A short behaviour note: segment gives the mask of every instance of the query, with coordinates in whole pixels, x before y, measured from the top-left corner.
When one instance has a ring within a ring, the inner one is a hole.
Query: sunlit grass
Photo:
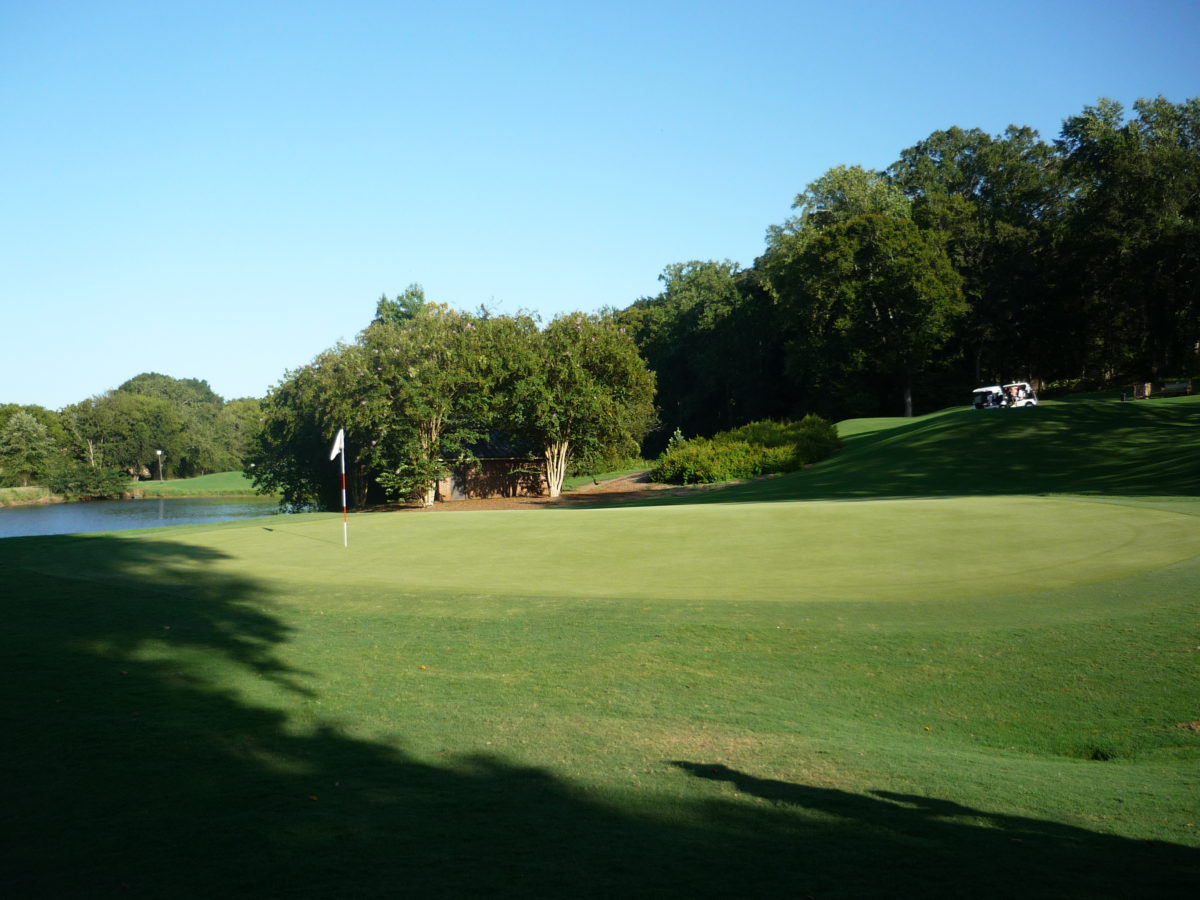
[[[236,472],[215,473],[186,479],[175,479],[162,481],[152,480],[137,482],[133,487],[148,496],[184,497],[205,496],[242,496],[255,494],[252,481],[242,473]]]

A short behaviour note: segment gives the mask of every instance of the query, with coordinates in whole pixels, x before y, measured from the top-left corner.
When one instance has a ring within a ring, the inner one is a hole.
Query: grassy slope
[[[890,497],[1019,494],[1091,494],[1107,496],[1200,496],[1200,465],[1196,465],[1197,432],[1200,425],[1200,396],[1139,403],[1098,400],[1046,402],[1035,408],[978,411],[963,407],[912,419],[858,419],[838,424],[847,446],[837,457],[804,472],[717,492],[708,500],[841,499]]]
[[[188,497],[211,496],[242,496],[255,494],[252,482],[242,472],[226,472],[199,476],[194,478],[162,481],[146,481],[137,483],[136,488],[144,492],[146,496]]]
[[[1052,406],[985,417],[952,412],[911,423],[854,423],[844,456],[800,474],[704,495],[705,505],[518,512],[356,515],[347,552],[335,514],[111,535],[0,540],[7,624],[0,637],[5,678],[3,767],[10,775],[3,815],[21,868],[0,867],[22,894],[296,895],[487,894],[872,895],[1190,896],[1200,869],[1200,733],[1176,726],[1198,720],[1200,505],[1172,475],[1175,458],[1200,451],[1194,402],[1150,407]],[[1086,471],[1094,497],[983,496],[883,499],[952,469],[955,460],[1004,489],[1046,482],[1031,458]],[[1104,434],[1132,483],[1086,447]],[[789,495],[852,498],[861,502],[789,502]],[[1027,411],[1044,418],[1013,447]],[[1129,415],[1151,416],[1139,431],[1127,429]]]

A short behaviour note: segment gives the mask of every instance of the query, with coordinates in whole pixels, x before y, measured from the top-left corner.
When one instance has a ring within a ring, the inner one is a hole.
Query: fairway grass
[[[252,480],[240,472],[230,472],[214,473],[185,479],[151,480],[136,482],[133,487],[148,497],[246,496],[256,494]]]
[[[1191,896],[1200,873],[1200,616],[1200,499],[972,496],[824,502],[783,501],[624,508],[352,515],[344,549],[340,515],[318,514],[117,534],[0,540],[5,589],[4,698],[7,841],[3,886],[11,896],[807,896]]]

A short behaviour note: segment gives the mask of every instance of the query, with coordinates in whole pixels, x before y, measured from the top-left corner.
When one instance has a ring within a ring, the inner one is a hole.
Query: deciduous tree
[[[910,219],[869,213],[823,228],[810,240],[797,260],[804,290],[820,310],[821,330],[839,339],[846,356],[843,362],[853,369],[876,372],[890,379],[903,396],[905,415],[912,415],[912,377],[931,363],[936,352],[947,342],[964,310],[959,279],[946,256]]]
[[[54,450],[54,446],[47,430],[34,416],[25,411],[17,411],[0,430],[0,480],[27,486],[44,476]]]
[[[610,318],[575,313],[554,318],[543,331],[533,334],[519,377],[515,383],[509,410],[509,427],[540,445],[546,462],[549,495],[558,497],[569,463],[637,453],[641,441],[655,423],[653,374],[646,368],[628,331]]]

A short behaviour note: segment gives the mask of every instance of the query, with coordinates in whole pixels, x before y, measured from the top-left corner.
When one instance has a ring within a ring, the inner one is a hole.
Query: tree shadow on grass
[[[977,813],[927,798],[869,797],[760,779],[714,765],[677,764],[691,774],[728,782],[766,804],[728,798],[716,784],[710,797],[656,809],[652,796],[620,803],[544,772],[495,757],[453,757],[436,766],[389,745],[356,739],[328,724],[296,722],[295,707],[320,691],[285,659],[290,628],[272,612],[269,586],[223,571],[221,553],[160,538],[86,537],[0,540],[0,568],[4,573],[0,770],[3,776],[0,893],[7,897],[91,897],[674,896],[892,896],[899,893],[1098,897],[1176,891],[1200,864],[1197,850],[1123,840],[1057,825]],[[244,685],[261,683],[290,701],[274,707],[246,699]]]
[[[1054,822],[983,811],[940,799],[882,791],[863,794],[761,778],[719,764],[676,761],[672,764],[696,777],[732,785],[736,791],[768,802],[774,810],[798,809],[826,820],[824,831],[795,846],[812,857],[810,864],[821,881],[821,891],[849,896],[930,896],[1078,897],[1183,896],[1193,889],[1200,872],[1200,852],[1159,842],[1133,841]],[[715,820],[727,820],[742,814],[726,800],[713,802]]]

